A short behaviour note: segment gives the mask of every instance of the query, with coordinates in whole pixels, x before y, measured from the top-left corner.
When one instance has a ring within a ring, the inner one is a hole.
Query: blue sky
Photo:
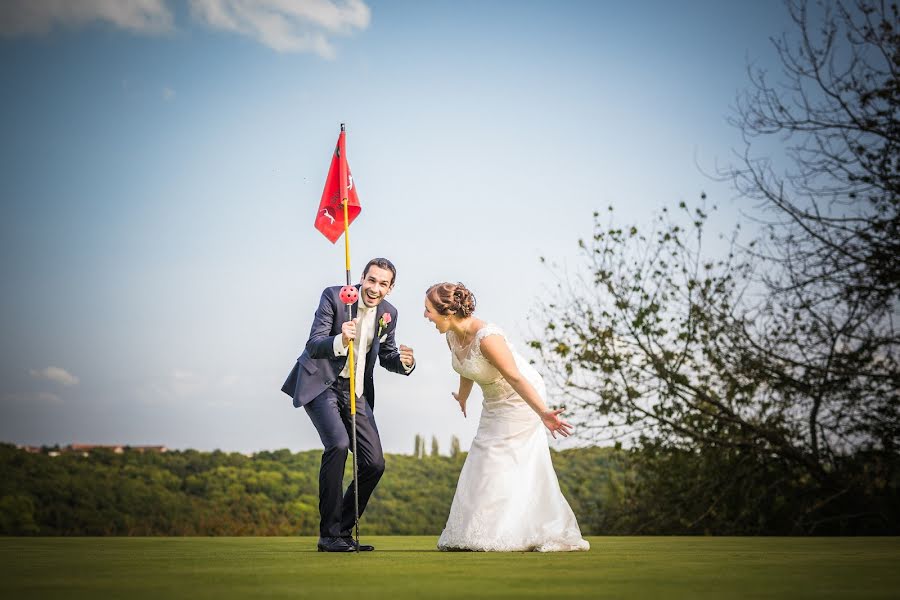
[[[705,190],[722,209],[716,225],[728,229],[743,206],[729,186],[703,175],[731,160],[741,135],[727,123],[737,92],[747,85],[746,63],[773,64],[770,38],[790,28],[781,2],[371,2],[214,0],[74,3],[8,1],[0,11],[0,282],[0,440],[27,444],[122,443],[246,451],[320,446],[310,422],[278,389],[303,346],[321,288],[343,282],[343,240],[333,246],[311,226],[341,121],[348,125],[348,154],[363,209],[351,232],[354,279],[370,256],[388,256],[398,267],[398,283],[389,299],[399,308],[398,340],[415,348],[419,367],[409,379],[377,371],[379,426],[386,452],[412,452],[414,434],[436,435],[444,451],[455,434],[466,448],[477,428],[479,393],[464,421],[450,395],[456,384],[446,345],[421,315],[424,289],[441,280],[463,281],[477,294],[479,316],[502,326],[521,349],[535,323],[527,319],[554,277],[537,260],[542,256],[576,265],[576,238],[590,232],[592,211],[612,204],[621,219],[641,223],[662,206],[695,199]]]

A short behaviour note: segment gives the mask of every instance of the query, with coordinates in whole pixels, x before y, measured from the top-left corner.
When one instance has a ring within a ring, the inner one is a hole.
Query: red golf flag
[[[348,225],[352,223],[361,211],[361,209],[350,169],[346,157],[346,151],[345,132],[342,130],[339,136],[327,177],[314,225],[321,233],[334,244],[345,230],[342,198],[348,198]]]

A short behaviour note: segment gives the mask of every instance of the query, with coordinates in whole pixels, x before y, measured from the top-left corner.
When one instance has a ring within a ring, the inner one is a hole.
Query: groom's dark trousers
[[[332,385],[304,407],[316,429],[324,447],[319,478],[320,505],[320,537],[351,537],[355,521],[354,482],[343,492],[343,477],[348,451],[352,449],[352,424],[350,411],[349,380],[339,376]],[[375,421],[367,401],[363,396],[356,403],[357,452],[359,487],[359,510],[362,514],[372,493],[384,472],[385,464],[382,448]]]

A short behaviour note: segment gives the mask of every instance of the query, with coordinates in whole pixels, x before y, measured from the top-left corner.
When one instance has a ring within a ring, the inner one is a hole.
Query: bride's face
[[[449,328],[449,320],[443,315],[439,314],[430,301],[426,297],[425,302],[425,310],[424,314],[425,318],[432,322],[439,333],[445,333]]]

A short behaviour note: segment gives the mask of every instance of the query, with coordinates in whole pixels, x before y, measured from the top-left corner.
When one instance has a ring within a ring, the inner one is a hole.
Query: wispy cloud
[[[79,378],[62,368],[51,366],[38,370],[32,369],[29,373],[36,378],[53,381],[64,386],[73,386],[79,384]]]
[[[163,0],[3,0],[0,4],[0,35],[11,36],[35,34],[46,34],[56,27],[77,28],[96,22],[105,22],[126,30],[144,34],[156,34],[168,32],[173,29],[173,15]]]
[[[279,52],[313,52],[325,58],[333,58],[336,52],[328,39],[334,35],[348,35],[368,27],[371,17],[371,9],[361,0],[191,0],[192,15],[198,20],[213,28],[246,35]]]
[[[164,101],[169,101],[173,100],[176,96],[176,91],[173,89],[168,87],[164,87],[162,91],[162,97]]]
[[[231,402],[222,394],[235,393],[245,382],[245,378],[234,374],[219,375],[196,371],[185,368],[176,368],[166,373],[154,376],[135,387],[133,391],[136,398],[143,403],[156,405],[204,402],[210,405],[223,405]]]
[[[48,392],[39,392],[36,397],[37,401],[55,404],[63,403],[61,397],[55,394]]]
[[[171,381],[171,388],[176,398],[184,398],[191,397],[203,392],[207,387],[207,382],[206,377],[185,369],[175,369],[172,374]]]
[[[22,393],[7,393],[0,395],[0,404],[5,405],[9,405],[13,404],[20,405],[27,405],[42,404],[57,405],[62,403],[62,399],[59,395],[48,392],[24,392]]]
[[[371,10],[363,0],[190,0],[191,14],[194,20],[208,27],[247,36],[279,52],[310,52],[329,59],[336,55],[331,39],[335,36],[346,36],[368,28],[371,18]],[[141,34],[158,34],[174,31],[174,14],[163,0],[0,0],[0,36],[44,35],[56,28],[77,28],[100,22]],[[163,95],[166,100],[172,100],[173,96]]]

